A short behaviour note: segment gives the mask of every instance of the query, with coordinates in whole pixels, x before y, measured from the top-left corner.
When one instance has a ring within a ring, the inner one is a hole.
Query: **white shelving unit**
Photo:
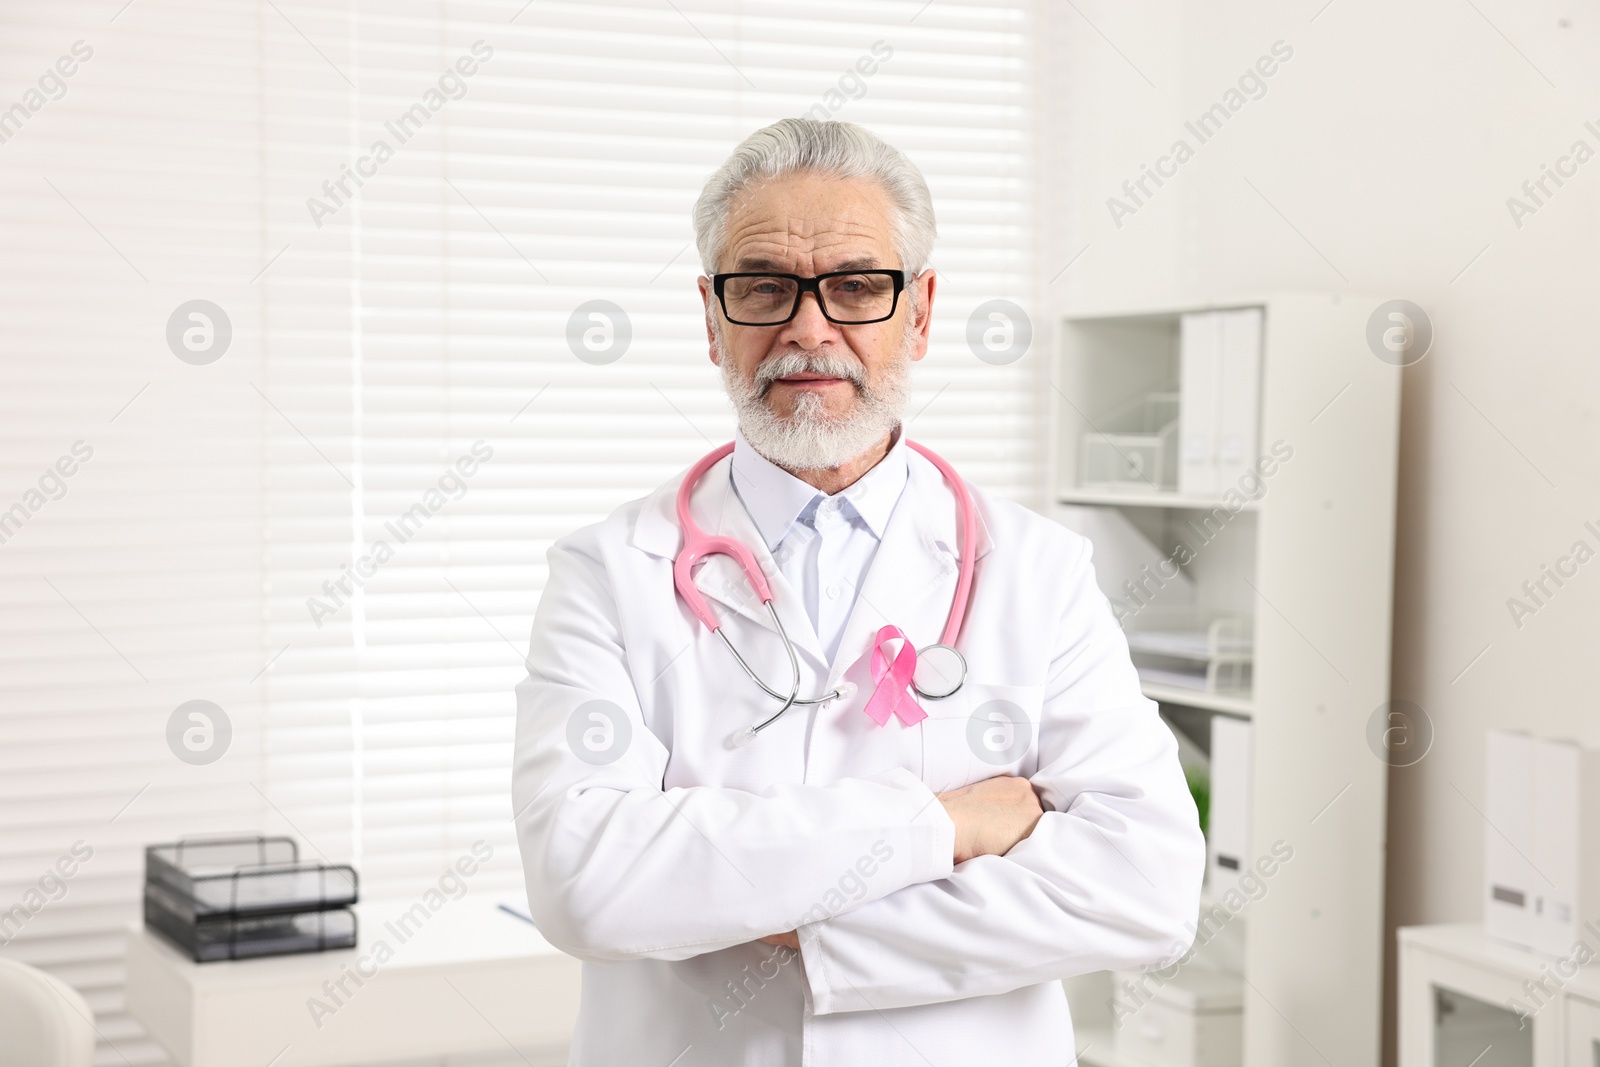
[[[1210,715],[1246,718],[1254,724],[1250,841],[1257,858],[1281,841],[1293,853],[1196,959],[1198,965],[1243,975],[1244,1067],[1320,1062],[1377,1067],[1381,1054],[1383,864],[1387,765],[1367,742],[1367,722],[1388,700],[1400,370],[1377,359],[1366,345],[1366,319],[1382,299],[1320,294],[1266,294],[1193,307],[1077,309],[1057,321],[1048,470],[1053,503],[1114,512],[1164,555],[1166,577],[1180,571],[1197,619],[1243,615],[1254,630],[1249,691],[1208,692],[1147,681],[1143,690],[1204,749]],[[1083,437],[1097,433],[1100,417],[1180,386],[1180,319],[1185,312],[1245,308],[1263,311],[1257,456],[1274,456],[1259,492],[1224,496],[1177,492],[1168,482],[1121,487],[1081,486]],[[1085,1065],[1120,1067],[1108,1005],[1110,976],[1087,976],[1067,982]],[[1099,572],[1102,587],[1136,618],[1172,592],[1146,575]],[[1096,545],[1096,562],[1109,567],[1119,554]]]

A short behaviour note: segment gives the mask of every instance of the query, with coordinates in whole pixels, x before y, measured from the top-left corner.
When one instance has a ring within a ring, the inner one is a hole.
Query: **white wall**
[[[1507,726],[1600,744],[1593,680],[1600,605],[1600,559],[1587,565],[1518,629],[1505,602],[1581,538],[1600,551],[1584,520],[1600,525],[1600,362],[1595,359],[1600,258],[1600,4],[1575,0],[1366,0],[1121,4],[1099,0],[1066,9],[1070,39],[1062,89],[1066,131],[1058,150],[1067,221],[1052,253],[1059,266],[1089,247],[1050,290],[1060,305],[1187,303],[1270,289],[1324,290],[1410,299],[1427,310],[1437,331],[1432,352],[1404,372],[1393,693],[1423,707],[1436,730],[1433,748],[1419,764],[1390,771],[1388,898],[1392,926],[1477,918],[1483,844],[1483,736],[1488,727]],[[1219,100],[1242,72],[1280,40],[1294,50],[1266,86],[1132,215],[1115,225],[1105,202],[1180,137],[1198,143],[1182,125]],[[1582,139],[1597,154],[1518,227],[1505,202]]]

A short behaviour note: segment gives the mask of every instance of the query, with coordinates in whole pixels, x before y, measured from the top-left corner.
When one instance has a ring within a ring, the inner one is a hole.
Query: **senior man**
[[[923,177],[899,151],[852,124],[790,118],[752,134],[708,181],[693,211],[710,350],[739,419],[736,442],[649,495],[554,543],[519,697],[513,802],[532,915],[550,942],[585,962],[572,1066],[1068,1064],[1075,1052],[1061,978],[1095,970],[1144,968],[1175,958],[1191,943],[1205,849],[1171,736],[1140,689],[1122,634],[1094,580],[1088,542],[1055,523],[964,483],[902,433],[911,364],[926,355],[937,277],[927,266],[936,226]],[[696,563],[688,527],[748,551],[753,574],[725,553]]]

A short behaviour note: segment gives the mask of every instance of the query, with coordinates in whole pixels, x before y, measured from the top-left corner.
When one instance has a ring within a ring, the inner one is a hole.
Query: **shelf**
[[[1214,643],[1220,647],[1213,647],[1206,630],[1183,630],[1179,631],[1145,630],[1129,628],[1126,633],[1129,652],[1202,663],[1216,662],[1249,663],[1253,660],[1253,645],[1248,637],[1224,636]]]
[[[1057,502],[1064,505],[1090,504],[1099,505],[1207,510],[1226,507],[1221,498],[1190,495],[1169,491],[1126,491],[1070,488],[1058,491]],[[1260,507],[1260,500],[1246,500],[1240,511],[1257,511]]]
[[[1271,306],[1276,293],[1265,292],[1234,294],[1231,299],[1204,301],[1175,305],[1104,304],[1097,305],[1083,304],[1063,311],[1063,320],[1071,324],[1131,321],[1158,322],[1176,322],[1184,313],[1193,312],[1222,311]],[[1341,298],[1333,295],[1332,301],[1337,304]]]
[[[1247,718],[1252,717],[1254,712],[1253,700],[1250,695],[1232,691],[1216,692],[1145,682],[1141,682],[1141,690],[1146,697],[1161,703],[1168,703],[1220,712]]]

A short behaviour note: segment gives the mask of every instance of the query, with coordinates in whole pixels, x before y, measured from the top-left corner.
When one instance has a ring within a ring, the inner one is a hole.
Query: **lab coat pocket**
[[[970,679],[955,694],[941,700],[919,699],[928,717],[921,722],[923,745],[922,780],[933,792],[943,792],[999,775],[1031,776],[1037,766],[1037,747],[1044,685],[1014,685],[980,682]]]

